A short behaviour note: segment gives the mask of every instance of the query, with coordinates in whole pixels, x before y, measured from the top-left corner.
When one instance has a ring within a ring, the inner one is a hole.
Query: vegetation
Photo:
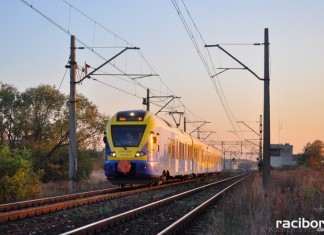
[[[30,161],[31,154],[29,150],[23,149],[20,150],[16,149],[11,149],[7,147],[2,146],[0,149],[0,201],[7,201],[20,200],[24,199],[28,197],[36,197],[39,193],[39,187],[40,179],[43,174],[42,170],[37,171],[37,172],[33,170],[32,161]]]
[[[324,143],[319,140],[315,140],[314,142],[305,144],[304,151],[299,158],[299,167],[294,169],[278,170],[271,171],[271,178],[268,190],[264,190],[262,182],[262,174],[255,174],[250,181],[244,183],[234,190],[234,192],[226,195],[220,207],[209,216],[209,221],[212,225],[200,233],[203,234],[216,234],[272,234],[276,233],[283,234],[292,234],[296,233],[309,234],[317,233],[317,229],[307,228],[294,228],[286,229],[282,227],[276,228],[276,221],[297,221],[303,219],[310,221],[322,221],[324,213]]]
[[[49,85],[43,85],[20,92],[14,86],[0,83],[0,145],[5,153],[2,156],[1,163],[1,193],[6,195],[1,197],[1,201],[15,199],[9,184],[4,181],[5,176],[8,183],[11,179],[12,184],[25,183],[17,178],[17,173],[21,177],[25,177],[27,181],[40,182],[34,179],[39,179],[43,182],[56,181],[68,178],[69,114],[69,98],[54,87]],[[98,160],[102,161],[102,154],[96,150],[100,148],[102,141],[102,133],[109,118],[99,112],[97,107],[85,97],[79,94],[77,97],[77,138],[79,155],[78,162],[78,175],[79,179],[88,179],[94,164],[98,164]],[[5,163],[10,162],[14,168],[9,170]],[[17,194],[17,199],[22,197]],[[31,173],[37,174],[37,177]]]
[[[304,148],[304,153],[302,154],[301,155],[299,159],[299,164],[304,166],[311,167],[319,167],[324,166],[324,144],[323,142],[319,140],[316,140],[312,143],[307,143],[307,144]]]
[[[262,175],[256,174],[231,193],[225,195],[224,200],[214,213],[210,215],[209,220],[212,225],[200,234],[216,234],[230,234],[272,234],[276,233],[285,234],[292,234],[300,232],[302,234],[309,234],[310,232],[304,229],[287,230],[276,228],[276,220],[287,220],[292,221],[301,218],[318,221],[324,218],[324,168],[302,168],[292,170],[274,171],[271,174],[271,180],[268,192],[266,193],[262,187]]]
[[[35,88],[30,88],[21,94],[13,86],[6,84],[1,84],[0,91],[0,144],[15,148],[23,146],[36,150],[40,150],[46,153],[46,157],[51,157],[54,152],[59,148],[68,145],[69,137],[69,98],[61,93],[54,87],[47,85],[41,85]],[[97,107],[81,95],[77,95],[77,120],[78,144],[80,149],[97,147],[103,130],[108,118],[108,117],[99,113]]]

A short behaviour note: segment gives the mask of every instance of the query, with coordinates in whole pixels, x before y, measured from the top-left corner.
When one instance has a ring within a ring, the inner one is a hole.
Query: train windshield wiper
[[[117,137],[115,138],[116,142],[119,142],[120,146],[117,147],[123,147],[125,151],[126,150],[128,149],[126,147],[121,140]]]

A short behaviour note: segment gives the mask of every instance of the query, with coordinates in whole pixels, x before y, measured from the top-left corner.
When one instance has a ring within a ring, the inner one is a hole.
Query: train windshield
[[[112,136],[113,144],[116,147],[138,147],[142,138],[146,125],[112,125],[111,128],[111,132]]]

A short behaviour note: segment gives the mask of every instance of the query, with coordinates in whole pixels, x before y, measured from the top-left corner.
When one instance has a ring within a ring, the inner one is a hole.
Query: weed
[[[231,193],[225,195],[224,200],[218,208],[218,211],[213,214],[213,224],[208,231],[220,231],[215,234],[265,234],[275,228],[277,220],[295,220],[299,218],[304,218],[310,220],[321,220],[320,216],[324,213],[321,207],[324,203],[324,169],[311,169],[303,168],[284,171],[273,171],[271,174],[271,181],[268,192],[265,192],[262,186],[262,175],[254,175],[249,181],[242,184]]]

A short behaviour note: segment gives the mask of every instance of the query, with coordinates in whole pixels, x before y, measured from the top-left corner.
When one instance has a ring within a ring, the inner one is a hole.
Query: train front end
[[[148,159],[148,154],[147,145],[149,144],[151,127],[150,116],[148,112],[141,110],[137,110],[133,111],[125,111],[119,112],[109,120],[106,130],[107,134],[104,141],[106,145],[106,157],[104,167],[106,177],[112,184],[127,184],[146,183],[150,181],[151,173],[146,163]]]

